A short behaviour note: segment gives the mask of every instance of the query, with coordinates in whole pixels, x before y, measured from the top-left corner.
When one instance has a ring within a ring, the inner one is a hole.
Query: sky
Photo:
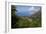
[[[20,5],[16,5],[16,8],[17,12],[15,14],[18,16],[32,16],[30,15],[34,14],[40,10],[40,6],[26,6]]]

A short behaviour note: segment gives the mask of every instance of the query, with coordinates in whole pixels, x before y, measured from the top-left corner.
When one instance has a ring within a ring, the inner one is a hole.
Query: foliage
[[[25,19],[26,17],[24,19],[20,17],[16,16],[16,10],[17,12],[15,5],[12,5],[11,8],[11,27],[14,28],[22,28],[33,27],[41,27],[41,14],[35,17],[32,17],[32,21],[30,21],[27,19]],[[24,17],[24,16],[23,15],[23,17]]]

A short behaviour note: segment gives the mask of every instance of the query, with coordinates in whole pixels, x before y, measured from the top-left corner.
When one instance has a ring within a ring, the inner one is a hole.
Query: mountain
[[[22,28],[33,27],[41,27],[41,11],[39,11],[35,13],[31,16],[17,16],[16,26],[14,23],[14,27],[18,28]]]
[[[28,17],[30,18],[41,17],[41,11],[40,11],[36,12],[36,13],[31,15],[31,16]]]

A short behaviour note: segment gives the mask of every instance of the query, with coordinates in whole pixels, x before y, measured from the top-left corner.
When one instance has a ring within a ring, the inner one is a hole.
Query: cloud
[[[40,6],[39,8],[34,7],[30,7],[32,8],[29,8],[28,12],[29,10],[29,14],[33,14],[39,11],[40,10]]]
[[[34,10],[34,7],[31,7],[27,10],[31,11]]]

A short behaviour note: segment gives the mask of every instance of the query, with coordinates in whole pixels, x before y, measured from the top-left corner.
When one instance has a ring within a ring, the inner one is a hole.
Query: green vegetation
[[[11,27],[14,28],[22,28],[33,27],[41,27],[41,14],[35,17],[30,18],[28,17],[23,17],[25,16],[21,17],[16,16],[15,12],[17,11],[15,6],[14,5],[10,6],[12,7],[11,10],[11,15],[12,13],[11,18]],[[27,18],[28,18],[28,19],[27,20]],[[30,20],[29,21],[29,19],[30,19]]]
[[[32,27],[41,27],[41,21],[40,17],[32,18],[32,21],[30,21],[27,19],[25,19],[26,17],[24,19],[22,18],[19,19],[16,23],[17,27],[21,28]]]

